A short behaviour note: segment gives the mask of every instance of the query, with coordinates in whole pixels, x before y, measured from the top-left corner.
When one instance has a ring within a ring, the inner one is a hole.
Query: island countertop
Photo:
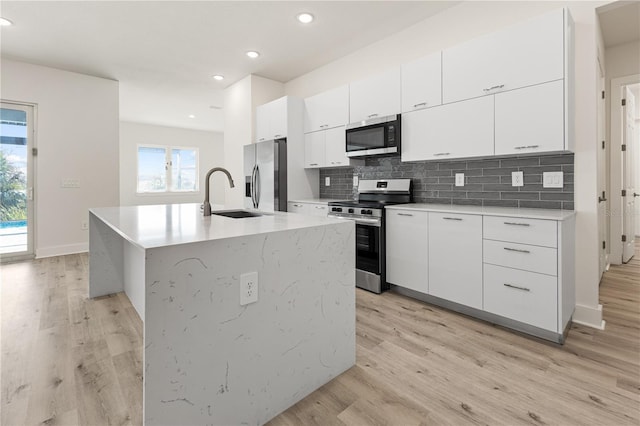
[[[340,222],[342,220],[278,212],[262,213],[262,216],[237,219],[216,215],[204,216],[198,203],[184,204],[152,205],[94,208],[88,210],[127,240],[140,248],[145,249],[230,238],[326,225],[328,223]],[[229,210],[225,208],[213,211]]]

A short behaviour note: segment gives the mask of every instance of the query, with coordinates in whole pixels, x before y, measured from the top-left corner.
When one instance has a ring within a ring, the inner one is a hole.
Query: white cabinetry
[[[305,106],[304,131],[307,133],[331,128],[348,124],[349,120],[349,87],[346,85],[309,97],[304,100]]]
[[[419,59],[401,66],[401,83],[402,113],[435,106],[442,104],[442,85],[441,52],[436,53]]]
[[[288,201],[288,212],[308,215],[322,217],[326,217],[328,213],[328,203],[320,201],[307,202],[301,201]]]
[[[565,144],[564,102],[564,79],[502,93],[495,95],[495,155],[559,151],[569,149]]]
[[[353,160],[346,156],[345,141],[346,135],[345,130],[345,126],[340,126],[334,128],[305,134],[305,168],[339,167],[352,166],[362,164],[364,160]]]
[[[257,107],[256,112],[256,141],[259,142],[287,137],[288,123],[288,97],[283,97]]]
[[[565,52],[564,48],[565,18],[563,10],[559,10],[529,20],[501,31],[495,32],[466,42],[443,51],[442,63],[443,67],[443,102],[448,103],[561,79],[565,76],[564,70]]]
[[[402,161],[418,161],[422,160],[460,158],[478,156],[489,156],[494,154],[494,100],[492,96],[475,99],[412,112],[404,114],[402,118],[402,150],[401,157]]]
[[[428,225],[429,235],[429,279],[429,294],[436,297],[478,309],[482,309],[482,216],[430,212]]]
[[[401,109],[401,74],[400,67],[398,67],[366,79],[351,83],[349,87],[350,100],[349,119],[351,123],[365,120],[373,118],[392,115],[400,113]]]
[[[427,230],[428,218],[428,213],[411,210],[387,210],[386,215],[386,279],[390,283],[423,293],[428,293],[428,234]]]
[[[305,153],[305,168],[315,168],[324,167],[326,159],[325,152],[325,131],[316,131],[318,132],[307,133],[304,135]]]

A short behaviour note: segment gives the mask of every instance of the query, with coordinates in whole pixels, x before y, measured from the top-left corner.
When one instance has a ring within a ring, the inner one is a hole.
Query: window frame
[[[178,145],[162,145],[154,144],[140,143],[136,145],[136,178],[135,182],[136,190],[136,196],[160,196],[169,195],[192,194],[196,194],[200,192],[200,174],[199,163],[200,161],[199,148],[197,147]],[[163,149],[165,153],[165,169],[166,189],[162,191],[139,191],[140,164],[140,148],[156,148]],[[196,171],[195,175],[196,179],[195,185],[195,189],[191,190],[171,190],[172,182],[172,154],[174,149],[187,150],[193,150],[195,153],[195,167]]]

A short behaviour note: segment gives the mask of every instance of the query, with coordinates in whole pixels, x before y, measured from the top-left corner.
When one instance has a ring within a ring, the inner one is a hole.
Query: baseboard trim
[[[592,307],[578,304],[577,303],[574,312],[572,321],[577,324],[601,330],[605,329],[605,322],[602,318],[602,305],[598,304],[596,308]]]
[[[88,243],[82,243],[78,244],[74,244],[61,246],[48,247],[36,250],[36,259],[40,259],[50,257],[60,256],[72,254],[83,253],[88,252],[89,247]]]

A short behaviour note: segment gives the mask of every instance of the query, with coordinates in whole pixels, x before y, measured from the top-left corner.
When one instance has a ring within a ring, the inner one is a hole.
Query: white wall
[[[243,146],[254,142],[255,114],[257,106],[278,98],[284,94],[283,84],[278,82],[254,75],[249,75],[226,89],[224,93],[224,138],[225,166],[230,172],[236,182],[235,188],[226,188],[225,206],[235,208],[243,207],[245,182],[243,166]]]
[[[602,327],[601,307],[598,302],[598,254],[596,130],[597,30],[595,9],[607,2],[464,2],[392,36],[324,66],[285,84],[285,92],[289,95],[306,97],[364,77],[480,35],[563,6],[569,7],[575,22],[576,43],[575,70],[575,152],[575,208],[577,212],[576,264],[576,295],[577,305],[574,320],[597,327]]]
[[[222,133],[160,126],[139,123],[125,122],[120,122],[120,205],[195,203],[202,203],[205,195],[205,176],[208,170],[216,166],[224,167],[224,146]],[[136,190],[137,182],[137,148],[138,144],[148,144],[166,146],[177,146],[198,148],[199,156],[199,192],[183,194],[137,194]],[[228,184],[227,178],[221,173],[215,173],[211,178],[210,198],[212,204],[224,204],[224,189]]]
[[[117,206],[119,202],[119,146],[118,141],[119,113],[118,82],[114,81],[10,60],[2,59],[1,68],[1,99],[36,104],[36,140],[38,152],[35,162],[35,256],[44,257],[84,251],[88,250],[88,231],[81,229],[81,223],[88,220],[88,207]],[[60,188],[61,179],[78,179],[80,188]]]

